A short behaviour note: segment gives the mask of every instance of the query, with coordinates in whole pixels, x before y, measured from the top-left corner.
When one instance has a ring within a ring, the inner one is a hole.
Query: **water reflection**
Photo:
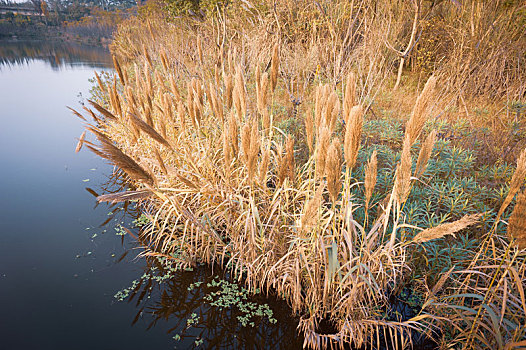
[[[111,59],[106,48],[96,47],[56,41],[0,41],[0,67],[5,66],[23,65],[35,60],[40,60],[45,62],[54,70],[59,70],[65,67],[82,67],[103,68],[111,66]]]

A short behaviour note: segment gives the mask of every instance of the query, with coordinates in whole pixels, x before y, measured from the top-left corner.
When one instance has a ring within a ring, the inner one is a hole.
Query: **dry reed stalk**
[[[267,179],[267,174],[270,161],[270,148],[268,147],[264,147],[262,144],[261,154],[262,152],[262,157],[259,169],[259,181],[262,186],[265,186]]]
[[[233,157],[232,150],[232,146],[230,142],[229,131],[228,133],[229,127],[225,122],[223,129],[224,131],[222,135],[223,144],[222,142],[225,170],[229,171],[231,162],[232,162]]]
[[[135,63],[134,64],[135,84],[135,87],[138,89],[143,86],[142,80],[141,73],[139,66]]]
[[[254,181],[255,173],[256,171],[258,154],[260,149],[260,140],[258,128],[258,124],[256,119],[253,119],[251,123],[250,138],[250,143],[248,159],[248,173],[250,181]]]
[[[349,118],[350,112],[353,106],[357,105],[356,92],[356,80],[355,76],[352,72],[347,75],[345,90],[343,109],[345,123],[349,123]]]
[[[110,112],[106,109],[97,103],[89,99],[87,101],[100,113],[105,117],[110,120],[115,121],[117,120],[117,117]]]
[[[115,55],[112,55],[113,62],[115,69],[117,72],[122,85],[126,85],[126,81],[123,74],[121,67]]]
[[[316,150],[315,149],[316,155],[316,172],[315,174],[318,179],[321,179],[325,173],[325,168],[327,152],[330,142],[330,138],[331,134],[328,128],[324,126],[322,126],[317,139]]]
[[[159,152],[155,147],[154,149],[154,155],[157,161],[162,173],[165,175],[168,175],[168,172],[164,162]]]
[[[150,69],[153,69],[153,64],[151,58],[145,45],[143,45],[143,56],[146,60],[145,63],[147,63]]]
[[[254,76],[256,87],[256,96],[258,97],[257,99],[259,100],[260,91],[261,83],[261,70],[259,64],[256,64],[256,68],[255,71]]]
[[[177,89],[177,85],[175,81],[175,77],[172,75],[170,75],[169,78],[170,85],[172,94],[173,94],[177,102],[181,101],[181,95],[178,88]]]
[[[314,133],[314,122],[313,118],[310,114],[306,114],[304,119],[305,123],[306,138],[306,142],[309,150],[309,155],[313,155]]]
[[[179,120],[179,124],[183,133],[186,129],[186,120],[185,116],[186,110],[185,112],[185,107],[182,101],[179,101],[177,105],[177,115]]]
[[[272,92],[274,92],[276,87],[278,78],[279,70],[280,59],[279,58],[279,45],[276,43],[273,48],[272,53],[271,63],[270,78],[270,85]]]
[[[306,201],[305,206],[304,212],[301,218],[300,225],[300,232],[306,233],[311,230],[313,226],[314,226],[318,219],[318,211],[322,204],[323,197],[322,196],[324,188],[324,183],[322,182],[316,190],[314,196],[310,200]]]
[[[168,60],[165,49],[161,49],[160,52],[160,56],[162,67],[163,65],[164,72],[168,72],[169,71],[169,67]]]
[[[261,115],[264,115],[268,105],[269,78],[269,76],[267,72],[266,72],[259,78],[259,82],[257,88],[257,104],[258,110]]]
[[[295,179],[295,167],[294,146],[295,141],[294,138],[290,135],[287,136],[285,151],[286,151],[285,160],[287,172],[286,170],[286,175],[293,183]]]
[[[85,106],[83,106],[83,108],[91,117],[97,124],[102,124],[102,120],[96,116],[94,112],[90,109]]]
[[[234,158],[238,158],[239,148],[238,141],[239,143],[238,134],[239,124],[237,119],[234,113],[230,113],[228,123],[228,139],[230,144],[231,144],[233,152],[233,156]]]
[[[332,133],[335,128],[338,115],[340,111],[340,102],[338,96],[335,91],[331,91],[328,98],[324,113],[325,118],[324,119],[325,124],[329,129]]]
[[[519,156],[517,160],[517,166],[511,180],[510,185],[509,192],[500,208],[495,221],[495,225],[498,223],[502,215],[520,189],[524,183],[524,180],[526,176],[526,149],[524,149]]]
[[[377,151],[375,150],[372,154],[366,166],[365,171],[365,178],[364,182],[365,192],[365,211],[367,212],[369,208],[370,201],[372,197],[377,180]]]
[[[82,120],[86,122],[87,122],[87,119],[80,113],[74,109],[68,106],[66,106],[73,114]]]
[[[81,135],[77,144],[75,151],[75,153],[78,153],[81,149],[83,145],[85,139],[86,131],[84,131]]]
[[[420,232],[412,239],[411,243],[422,243],[430,241],[436,239],[441,238],[447,235],[451,235],[455,238],[455,233],[459,231],[480,221],[482,214],[470,214],[472,215],[467,215],[456,221],[449,223],[445,223],[435,227],[426,229]]]
[[[90,127],[88,129],[94,133],[98,139],[101,145],[98,149],[89,145],[87,147],[99,156],[112,162],[130,176],[134,181],[142,181],[150,185],[154,185],[155,181],[153,176],[145,170],[133,159],[125,154],[118,148],[104,135],[99,131]]]
[[[326,170],[327,186],[331,200],[332,200],[333,204],[335,203],[337,199],[341,189],[341,168],[342,164],[341,153],[341,144],[339,139],[335,138],[331,143],[328,149],[327,153]]]
[[[212,106],[212,110],[216,118],[218,118],[223,124],[224,120],[224,116],[223,112],[222,103],[219,98],[217,92],[215,88],[212,84],[212,82],[210,82],[209,87],[210,101]]]
[[[202,40],[200,35],[198,35],[197,38],[196,42],[197,46],[198,56],[200,64],[203,65],[204,63],[203,59],[203,55]]]
[[[422,91],[418,97],[415,104],[410,117],[406,125],[406,135],[409,135],[411,146],[419,136],[425,123],[427,119],[427,112],[433,101],[432,99],[436,84],[438,80],[433,76],[431,76],[426,83]]]
[[[246,98],[246,89],[242,72],[241,66],[237,64],[236,69],[235,80],[233,92],[233,98],[234,108],[236,109],[238,120],[241,122],[246,114],[247,103]]]
[[[364,111],[362,105],[357,105],[352,107],[350,111],[348,119],[348,123],[346,123],[346,127],[344,143],[344,152],[347,169],[350,171],[354,166],[356,162],[360,145],[362,131]]]
[[[151,107],[150,105],[146,105],[144,109],[144,114],[146,121],[147,124],[153,127],[154,123],[153,121]]]
[[[521,192],[517,197],[517,201],[511,215],[509,219],[508,227],[507,231],[510,237],[516,240],[516,243],[519,249],[526,249],[526,192]]]
[[[100,90],[103,91],[105,91],[106,90],[104,85],[101,79],[100,78],[99,74],[96,73],[98,72],[94,72],[95,74],[96,79]]]
[[[135,109],[137,108],[138,104],[134,94],[133,89],[131,86],[127,86],[125,90],[125,91],[126,102],[129,104],[130,108]]]
[[[169,119],[172,123],[175,121],[173,110],[173,106],[172,99],[169,93],[167,91],[163,96],[163,107]]]
[[[116,78],[114,76],[114,80],[112,88],[112,100],[113,100],[115,105],[115,109],[117,113],[117,115],[122,116],[122,109],[118,91],[116,86],[117,84]]]
[[[167,140],[163,137],[151,126],[145,122],[140,118],[136,115],[130,113],[130,119],[133,124],[134,125],[139,129],[144,132],[148,135],[153,139],[166,147],[171,149],[171,146]]]
[[[323,116],[326,110],[330,91],[329,85],[327,84],[323,85],[321,84],[316,88],[315,107],[315,124],[316,128],[319,132],[321,128],[324,121],[324,117]]]
[[[223,78],[225,86],[224,91],[224,98],[226,105],[229,110],[232,108],[233,102],[233,80],[232,75],[223,73]]]
[[[127,191],[115,193],[111,193],[103,195],[97,196],[97,202],[108,202],[113,204],[126,201],[140,200],[148,198],[154,194],[149,190],[139,190],[137,191]]]
[[[423,175],[425,171],[433,149],[433,147],[436,141],[437,132],[434,129],[428,136],[422,146],[419,153],[418,159],[416,165],[415,174],[414,176],[418,178]]]
[[[411,170],[412,160],[410,152],[411,146],[411,140],[410,135],[406,134],[403,145],[400,163],[397,167],[395,174],[395,180],[393,190],[395,197],[400,205],[404,203],[407,199],[409,195],[411,188]]]
[[[219,88],[221,85],[220,77],[219,72],[219,62],[214,68],[214,76],[215,86]]]

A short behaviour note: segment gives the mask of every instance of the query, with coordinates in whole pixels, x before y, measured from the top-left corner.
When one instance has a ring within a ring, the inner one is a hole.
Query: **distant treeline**
[[[44,37],[70,35],[78,37],[105,38],[110,38],[118,23],[135,11],[135,1],[125,0],[83,0],[79,1],[61,0],[51,0],[47,1],[37,0],[32,0],[22,3],[15,3],[4,0],[0,0],[0,37]]]

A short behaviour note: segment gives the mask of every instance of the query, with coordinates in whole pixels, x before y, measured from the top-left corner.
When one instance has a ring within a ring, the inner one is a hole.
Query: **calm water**
[[[135,258],[139,252],[130,237],[116,236],[114,228],[122,222],[129,225],[133,215],[126,215],[116,207],[97,205],[91,192],[101,193],[102,187],[115,188],[111,178],[112,168],[85,149],[75,155],[76,138],[84,131],[81,122],[66,109],[66,105],[80,110],[83,99],[89,96],[90,80],[94,70],[108,69],[111,60],[105,50],[74,45],[41,43],[0,43],[0,247],[0,349],[128,349],[247,348],[292,349],[301,348],[301,339],[296,336],[296,323],[290,319],[290,311],[284,303],[269,299],[258,301],[269,303],[278,322],[274,325],[265,320],[252,327],[243,327],[238,321],[236,312],[211,307],[202,301],[207,285],[217,274],[204,267],[190,272],[179,272],[173,279],[158,286],[143,282],[137,287],[138,295],[121,303],[114,298],[115,293],[128,286],[145,272],[146,261]],[[194,313],[200,320],[189,328],[188,320]],[[205,283],[200,287],[189,290],[189,286],[197,280]],[[180,340],[172,339],[179,334]]]

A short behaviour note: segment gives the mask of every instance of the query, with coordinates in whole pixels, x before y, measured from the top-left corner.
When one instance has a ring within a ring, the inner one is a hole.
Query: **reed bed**
[[[84,145],[125,171],[134,190],[98,197],[102,201],[140,200],[151,217],[151,224],[141,233],[149,245],[143,255],[159,255],[189,264],[218,264],[229,269],[250,291],[277,292],[301,318],[299,329],[305,334],[304,347],[319,349],[346,345],[403,349],[411,346],[415,330],[444,343],[446,333],[454,337],[447,342],[470,348],[483,346],[507,348],[523,345],[526,304],[524,293],[524,193],[519,194],[519,200],[509,220],[509,237],[503,236],[497,228],[506,206],[467,269],[447,272],[432,286],[423,277],[411,283],[424,291],[420,313],[409,319],[395,319],[384,316],[390,300],[410,278],[415,248],[427,242],[449,236],[479,222],[481,215],[468,215],[458,220],[421,230],[404,221],[403,209],[413,187],[425,171],[437,137],[435,130],[424,137],[423,132],[439,81],[434,76],[430,78],[416,101],[405,129],[400,159],[394,170],[394,184],[383,201],[372,201],[378,175],[378,162],[376,152],[367,160],[365,182],[358,182],[354,173],[362,140],[362,129],[367,107],[362,96],[356,73],[348,70],[340,86],[318,80],[296,81],[310,98],[303,100],[301,110],[289,111],[301,125],[300,137],[278,126],[286,105],[283,97],[290,89],[279,43],[270,46],[264,60],[249,58],[235,46],[229,47],[197,33],[193,36],[177,36],[177,45],[163,46],[167,39],[158,24],[146,22],[143,28],[150,37],[135,57],[114,57],[117,74],[110,80],[96,79],[104,100],[89,102],[93,108],[86,108],[89,118],[76,111],[84,120],[93,119],[86,127],[98,140],[92,143],[82,134],[77,150]],[[524,183],[524,160],[521,156],[507,206]],[[335,326],[332,334],[319,332],[322,319]],[[358,222],[355,218],[357,209],[366,211],[366,221]],[[365,203],[358,200],[356,193],[358,188],[365,193]],[[415,168],[411,151],[420,148]],[[407,234],[408,229],[417,231],[413,236]],[[168,51],[176,47],[184,52]]]

